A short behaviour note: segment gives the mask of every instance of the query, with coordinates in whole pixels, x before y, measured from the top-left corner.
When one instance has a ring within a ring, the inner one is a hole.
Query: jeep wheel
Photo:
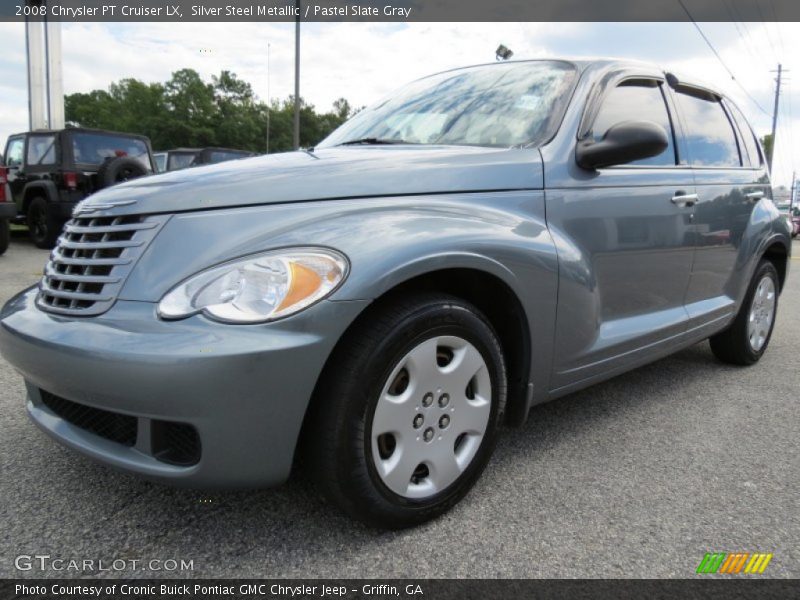
[[[453,297],[436,294],[421,294],[376,307],[349,332],[329,362],[320,381],[308,433],[312,475],[327,497],[347,513],[375,527],[398,528],[413,526],[442,514],[463,498],[478,479],[492,453],[506,394],[506,373],[501,346],[489,322],[474,306]]]
[[[8,219],[0,219],[0,256],[8,249],[10,242],[10,227]]]
[[[107,160],[98,168],[97,180],[100,186],[104,188],[146,175],[147,172],[143,165],[137,160],[129,157],[119,157]]]
[[[60,233],[61,225],[51,216],[46,200],[40,196],[33,199],[28,208],[26,219],[30,237],[33,242],[38,248],[49,249],[54,246]]]

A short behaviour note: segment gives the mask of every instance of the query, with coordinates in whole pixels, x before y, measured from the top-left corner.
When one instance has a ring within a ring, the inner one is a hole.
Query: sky
[[[790,72],[781,96],[773,184],[790,186],[793,171],[800,169],[800,23],[703,23],[699,25],[729,70],[729,74],[692,23],[303,23],[301,37],[301,95],[319,109],[328,110],[336,98],[346,97],[353,106],[369,105],[406,82],[444,69],[493,61],[495,49],[501,42],[513,50],[515,59],[555,56],[584,57],[609,56],[651,61],[680,75],[702,80],[732,96],[760,136],[770,131],[774,97],[774,71],[780,61]],[[206,80],[226,68],[252,84],[259,98],[284,98],[294,92],[294,23],[64,23],[61,30],[65,94],[106,88],[113,82],[130,76],[147,82],[166,81],[173,71],[186,67],[196,69]],[[8,135],[28,128],[24,24],[0,22],[0,134],[3,146]]]

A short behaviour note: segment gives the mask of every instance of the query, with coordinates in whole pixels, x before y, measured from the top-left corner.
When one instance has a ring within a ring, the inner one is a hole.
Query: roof
[[[144,139],[150,141],[147,136],[140,134],[93,128],[81,127],[66,127],[62,128],[56,129],[47,128],[37,129],[11,134],[9,137],[32,134],[56,134],[64,132],[70,132],[113,135],[120,136]]]

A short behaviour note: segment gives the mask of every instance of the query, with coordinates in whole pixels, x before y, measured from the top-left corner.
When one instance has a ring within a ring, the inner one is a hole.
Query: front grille
[[[62,314],[90,316],[103,313],[113,305],[131,269],[155,235],[166,218],[134,215],[113,217],[76,217],[66,223],[64,231],[46,266],[37,301],[39,307],[47,311]]]
[[[76,426],[99,436],[126,446],[131,447],[135,445],[137,436],[137,418],[75,403],[40,389],[42,403],[58,416]]]

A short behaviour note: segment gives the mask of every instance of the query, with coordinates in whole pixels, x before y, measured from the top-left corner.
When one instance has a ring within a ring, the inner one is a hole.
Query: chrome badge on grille
[[[114,202],[94,202],[90,199],[86,199],[79,202],[73,209],[72,216],[75,217],[91,214],[98,211],[107,210],[122,206],[128,206],[136,203],[136,199],[125,200]]]

